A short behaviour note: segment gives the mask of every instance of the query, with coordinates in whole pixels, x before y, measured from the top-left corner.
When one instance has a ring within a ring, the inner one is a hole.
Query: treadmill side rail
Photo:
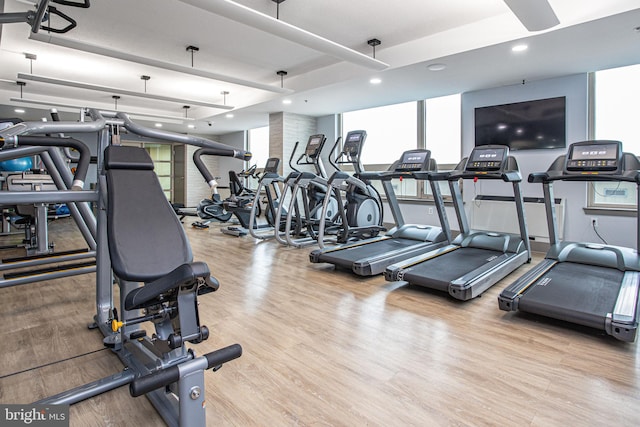
[[[544,259],[539,263],[502,291],[498,297],[499,308],[504,311],[517,311],[520,296],[526,292],[535,282],[555,265],[557,264],[557,261],[552,259]]]
[[[409,258],[397,263],[389,265],[384,272],[385,279],[388,281],[403,281],[404,272],[409,269],[414,265],[419,264],[453,251],[460,249],[459,245],[450,244],[425,253],[422,253],[416,256]]]
[[[529,252],[525,250],[518,253],[506,253],[499,256],[494,260],[467,274],[451,282],[448,289],[449,294],[454,298],[465,301],[477,297],[496,283],[511,273],[516,269],[527,262],[529,258]]]
[[[638,322],[638,300],[640,284],[640,273],[636,272],[625,272],[613,312],[607,316],[606,323],[606,329],[607,333],[622,341],[631,342],[635,341]]]
[[[392,251],[385,252],[376,256],[360,259],[353,262],[352,267],[353,273],[362,276],[373,276],[386,272],[387,266],[402,262],[403,259],[410,257],[420,256],[425,253],[447,245],[447,241],[437,241],[433,242],[426,242]]]

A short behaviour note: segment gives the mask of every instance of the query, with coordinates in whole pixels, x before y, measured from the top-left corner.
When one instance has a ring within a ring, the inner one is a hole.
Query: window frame
[[[416,106],[416,143],[414,148],[421,149],[428,148],[427,133],[427,108],[426,104],[429,100],[422,100],[414,101]],[[431,193],[429,184],[425,181],[416,181],[416,189],[415,194],[407,194],[397,193],[397,199],[400,201],[413,202],[433,202],[433,197]],[[447,170],[452,170],[462,158],[462,141],[460,136],[458,150],[458,162],[451,164],[446,163],[438,164],[438,169],[442,171]],[[366,171],[385,171],[390,167],[392,163],[371,163],[363,165]],[[448,183],[442,183],[441,188],[443,198],[447,203],[452,200],[450,193]],[[341,113],[339,123],[339,132],[344,138],[345,132],[352,129],[345,129],[343,117],[345,113]],[[384,201],[387,200],[381,185],[375,185]],[[398,179],[394,179],[391,183],[395,186],[401,185]],[[459,96],[459,108],[462,109],[461,100],[461,94],[454,94]],[[462,126],[462,119],[459,115],[459,130]]]

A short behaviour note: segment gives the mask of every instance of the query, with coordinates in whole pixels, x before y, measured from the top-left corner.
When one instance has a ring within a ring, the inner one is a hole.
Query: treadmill
[[[387,172],[363,172],[358,176],[364,181],[381,180],[387,201],[395,222],[396,226],[384,235],[338,246],[313,250],[310,254],[310,262],[315,263],[328,263],[340,268],[348,269],[361,276],[370,276],[381,274],[387,266],[396,262],[445,245],[450,241],[450,232],[444,206],[440,192],[439,186],[432,183],[431,188],[436,196],[436,208],[442,227],[424,225],[406,224],[393,188],[392,179],[416,179],[418,172],[436,171],[437,167],[435,161],[431,159],[429,150],[419,149],[404,152],[399,160],[393,163]],[[421,179],[425,179],[425,175],[421,175]]]
[[[451,172],[431,175],[432,180],[448,180],[461,233],[451,244],[389,266],[385,271],[385,278],[389,281],[405,281],[412,285],[418,285],[446,292],[458,300],[468,300],[478,296],[521,265],[530,261],[530,248],[525,221],[524,206],[520,188],[521,177],[515,158],[509,155],[509,147],[500,145],[476,146],[470,156],[462,160],[455,170]],[[464,209],[459,183],[461,179],[482,180],[486,179],[501,180],[512,184],[520,234],[515,234],[470,230]]]
[[[638,302],[640,275],[640,257],[637,250],[640,243],[640,218],[637,228],[637,239],[636,248],[630,248],[592,243],[559,242],[552,187],[554,181],[597,181],[636,182],[637,189],[640,184],[640,162],[634,154],[622,152],[622,144],[618,141],[597,140],[574,143],[570,146],[566,155],[558,157],[546,172],[529,174],[529,182],[542,183],[551,245],[543,261],[502,291],[498,299],[500,309],[506,311],[523,311],[601,330],[621,341],[631,342],[635,340],[638,323]],[[636,207],[640,208],[640,198]]]

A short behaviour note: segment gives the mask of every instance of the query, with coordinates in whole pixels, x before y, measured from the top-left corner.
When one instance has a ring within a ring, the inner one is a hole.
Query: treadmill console
[[[565,170],[567,174],[596,173],[620,173],[622,168],[622,143],[619,141],[599,140],[593,141],[585,141],[571,144],[567,153],[566,159]]]
[[[280,160],[279,158],[269,158],[264,168],[264,173],[277,173]]]
[[[500,171],[504,168],[509,152],[508,146],[488,145],[484,146],[475,147],[468,159],[465,169],[465,171],[472,172],[493,172]]]
[[[355,157],[360,155],[363,145],[367,135],[366,131],[362,130],[358,130],[356,131],[349,131],[345,139],[342,152],[350,158]]]
[[[326,139],[324,134],[320,134],[310,136],[306,147],[305,154],[308,158],[314,158],[318,156],[321,150]]]
[[[395,170],[397,172],[412,172],[424,170],[427,170],[430,158],[430,150],[419,149],[417,150],[413,150],[405,151],[402,156],[399,163],[396,165]]]

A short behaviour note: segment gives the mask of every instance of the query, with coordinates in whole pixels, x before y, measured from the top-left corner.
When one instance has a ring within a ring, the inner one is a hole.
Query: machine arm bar
[[[251,159],[251,153],[244,150],[239,150],[224,144],[203,138],[190,135],[181,134],[148,128],[137,124],[131,121],[126,113],[117,113],[116,117],[122,120],[125,128],[131,132],[138,135],[167,141],[197,146],[204,148],[208,148],[224,150],[233,150],[232,156],[245,161]]]
[[[22,122],[0,131],[0,137],[4,140],[5,144],[15,144],[15,137],[19,135],[53,134],[68,133],[90,133],[102,131],[106,124],[106,120],[102,118],[99,114],[95,114],[95,120],[87,122],[73,122],[69,121],[49,122]]]
[[[216,368],[227,362],[236,359],[242,355],[242,347],[238,344],[234,344],[207,354],[201,357],[185,363],[168,367],[168,368],[159,370],[149,375],[135,379],[130,385],[130,393],[134,398],[145,394],[178,381],[182,375],[186,375],[190,364],[199,365],[205,358],[206,362],[205,369]]]
[[[71,188],[73,190],[83,190],[91,157],[90,149],[85,144],[78,140],[71,138],[61,138],[42,136],[21,136],[15,138],[15,142],[19,145],[30,146],[61,147],[67,147],[75,149],[80,153],[76,170]]]
[[[223,148],[201,148],[195,151],[193,155],[193,161],[199,171],[207,183],[211,186],[212,181],[216,181],[214,177],[202,160],[202,155],[209,155],[229,157],[236,157],[237,150],[221,144]],[[248,152],[244,152],[246,157],[244,157],[245,160],[249,160],[252,154]]]

